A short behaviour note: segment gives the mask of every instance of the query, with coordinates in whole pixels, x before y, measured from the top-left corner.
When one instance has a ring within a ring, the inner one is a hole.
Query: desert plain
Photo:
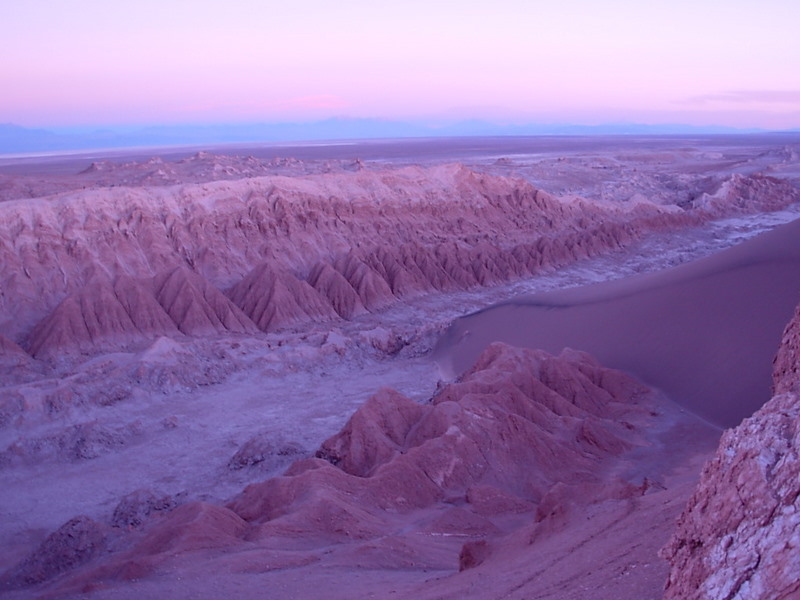
[[[239,147],[152,149],[0,158],[0,593],[7,598],[506,598],[593,599],[798,597],[797,482],[797,403],[800,273],[800,133],[726,136],[465,138]]]

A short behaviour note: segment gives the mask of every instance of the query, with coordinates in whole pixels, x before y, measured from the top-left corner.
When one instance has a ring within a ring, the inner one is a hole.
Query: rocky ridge
[[[380,310],[402,296],[490,285],[618,248],[647,231],[687,224],[692,217],[649,204],[623,209],[555,198],[518,180],[480,174],[457,165],[286,178],[279,176],[154,188],[119,188],[73,192],[40,199],[1,203],[0,238],[0,332],[37,356],[93,351],[98,346],[116,347],[179,331],[193,335],[226,332],[274,331],[310,320],[348,318],[362,310]],[[225,290],[237,309],[216,292]]]
[[[155,187],[124,187],[75,191],[37,199],[0,203],[0,333],[39,358],[92,353],[141,345],[160,335],[210,335],[277,331],[311,322],[353,318],[366,311],[379,311],[401,298],[427,293],[468,289],[517,279],[619,248],[654,230],[681,227],[734,211],[774,210],[800,199],[800,194],[788,184],[767,178],[735,176],[723,191],[689,210],[640,202],[619,205],[552,196],[521,180],[480,173],[457,165],[350,171],[292,177],[275,175]]]

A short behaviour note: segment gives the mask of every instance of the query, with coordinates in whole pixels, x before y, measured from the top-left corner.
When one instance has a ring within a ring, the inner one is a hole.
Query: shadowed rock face
[[[773,364],[773,385],[775,395],[791,391],[800,393],[800,306],[798,306],[792,319],[787,326],[784,332],[782,342]]]
[[[744,176],[740,174],[733,174],[721,183],[717,189],[710,193],[704,193],[692,203],[696,207],[714,213],[724,214],[739,211],[747,211],[757,207],[761,210],[768,211],[777,209],[781,202],[780,198],[787,193],[796,197],[798,191],[789,189],[785,181],[764,175]]]
[[[800,307],[786,329],[782,344],[775,361],[775,396],[751,417],[723,435],[716,455],[705,467],[699,484],[677,524],[677,530],[661,554],[672,564],[664,599],[787,600],[800,597],[800,435],[800,396],[798,390],[800,364],[797,351],[800,346]]]
[[[337,316],[331,304],[314,288],[306,282],[297,278],[285,270],[273,268],[270,264],[265,263],[255,269],[229,291],[230,299],[264,332],[274,331],[302,323],[331,320]]]
[[[96,558],[106,549],[108,528],[83,515],[72,519],[47,537],[40,546],[13,571],[2,578],[3,587],[18,588],[40,583],[51,579],[62,573],[78,568]]]
[[[257,331],[252,321],[226,297],[206,280],[185,267],[179,267],[156,278],[154,284],[158,301],[180,330],[184,334],[194,335],[228,333],[253,333]]]
[[[26,381],[39,375],[37,366],[29,354],[18,345],[4,336],[0,334],[0,377],[9,385],[14,383]]]
[[[309,275],[308,282],[329,301],[333,309],[343,318],[347,319],[367,312],[359,295],[347,279],[329,263],[317,263]]]
[[[30,353],[37,358],[53,356],[63,352],[75,352],[90,353],[117,348],[158,335],[179,335],[177,327],[146,285],[122,277],[113,285],[100,277],[83,289],[65,298],[48,317],[39,322],[31,333],[28,345]]]

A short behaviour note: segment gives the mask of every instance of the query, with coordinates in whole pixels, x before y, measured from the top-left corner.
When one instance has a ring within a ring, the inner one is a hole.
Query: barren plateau
[[[800,289],[800,135],[753,136],[440,139],[104,153],[0,158],[0,594],[9,598],[464,598],[640,599],[647,598],[792,598],[798,596],[798,307]]]

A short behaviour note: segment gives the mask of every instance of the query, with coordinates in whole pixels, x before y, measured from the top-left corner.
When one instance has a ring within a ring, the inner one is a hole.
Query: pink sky
[[[591,124],[608,122],[677,123],[775,128],[800,128],[800,3],[796,0],[680,0],[438,1],[286,0],[280,2],[249,0],[142,0],[135,2],[99,0],[4,2],[0,10],[0,121],[30,126],[318,120],[334,116],[443,121],[477,117],[505,122],[567,122]]]

